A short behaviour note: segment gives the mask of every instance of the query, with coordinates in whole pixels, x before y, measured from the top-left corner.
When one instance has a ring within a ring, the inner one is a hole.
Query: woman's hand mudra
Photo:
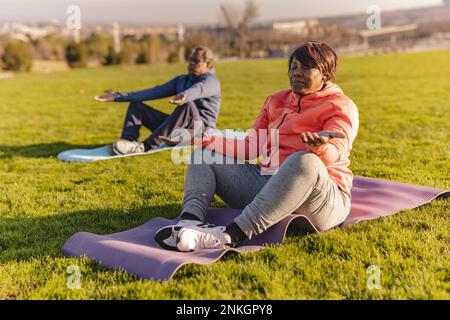
[[[332,131],[321,131],[319,132],[305,132],[301,133],[301,136],[302,142],[311,146],[319,146],[323,145],[327,143],[332,139],[337,138],[345,138],[345,135],[343,133]]]

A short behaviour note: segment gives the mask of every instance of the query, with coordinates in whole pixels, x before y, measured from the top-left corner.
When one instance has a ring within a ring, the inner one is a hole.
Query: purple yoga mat
[[[237,248],[223,249],[208,249],[195,252],[182,252],[170,251],[160,248],[153,239],[153,235],[160,227],[176,223],[177,220],[170,220],[162,218],[154,218],[142,225],[132,229],[109,235],[100,235],[84,232],[75,233],[64,245],[63,252],[68,256],[85,256],[108,268],[115,269],[121,268],[130,273],[146,279],[166,280],[172,278],[176,271],[185,264],[193,263],[200,264],[209,264],[218,260],[228,251],[234,251],[239,253],[260,250],[266,245],[276,245],[282,243],[285,237],[288,226],[301,229],[307,232],[315,232],[314,228],[305,217],[300,213],[291,215],[272,227],[262,234],[247,241]],[[449,195],[448,191],[416,185],[405,184],[383,180],[363,177],[355,177],[353,184],[351,213],[341,227],[345,227],[362,220],[368,220],[391,215],[405,209],[415,208],[428,202],[441,195]],[[206,221],[219,225],[226,225],[232,221],[241,211],[234,209],[209,209]]]

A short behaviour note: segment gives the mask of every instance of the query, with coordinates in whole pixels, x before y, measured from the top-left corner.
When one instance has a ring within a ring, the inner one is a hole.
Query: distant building
[[[18,23],[9,23],[5,22],[0,29],[0,34],[10,34],[14,37],[18,39],[25,40],[27,36],[32,39],[35,39],[46,36],[49,33],[47,29],[34,26],[29,26],[24,24]]]
[[[122,27],[122,32],[124,35],[141,37],[146,34],[157,35],[163,35],[172,40],[176,40],[178,37],[179,30],[178,26],[132,26],[130,27]]]
[[[272,25],[272,29],[279,32],[295,34],[299,35],[306,36],[309,34],[311,29],[318,26],[319,25],[319,21],[315,19],[310,19],[312,20],[300,20],[289,22],[281,22],[273,23]]]
[[[378,47],[382,46],[395,47],[402,43],[409,42],[413,43],[416,38],[416,31],[418,27],[416,24],[406,24],[408,25],[393,26],[389,26],[378,29],[368,30],[364,30],[360,31],[360,36],[362,40],[363,47],[367,48],[372,47]]]

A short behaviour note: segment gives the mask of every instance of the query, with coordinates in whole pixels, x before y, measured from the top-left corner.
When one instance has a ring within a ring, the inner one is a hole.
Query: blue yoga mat
[[[62,152],[57,155],[57,158],[63,161],[72,162],[91,162],[119,158],[137,156],[142,156],[163,151],[167,150],[171,150],[174,148],[183,148],[181,147],[173,147],[166,145],[164,145],[158,148],[150,150],[144,153],[131,154],[127,155],[117,155],[113,154],[108,150],[111,150],[111,145],[107,145],[93,149],[73,149]]]
[[[160,152],[163,151],[184,148],[189,148],[189,146],[174,146],[162,145],[161,147],[150,150],[144,153],[131,154],[127,155],[116,155],[112,153],[112,145],[106,145],[93,149],[73,149],[61,152],[57,156],[57,158],[63,161],[70,162],[90,162],[120,158],[136,156],[142,156]],[[241,131],[235,131],[230,129],[226,129],[219,132],[224,136],[230,138],[242,139],[245,135],[245,133]]]

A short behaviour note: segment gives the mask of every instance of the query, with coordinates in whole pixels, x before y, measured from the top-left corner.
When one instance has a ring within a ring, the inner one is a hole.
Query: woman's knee
[[[312,152],[306,151],[300,151],[292,154],[286,159],[285,163],[296,171],[305,172],[315,172],[323,169],[324,165],[320,158]]]

